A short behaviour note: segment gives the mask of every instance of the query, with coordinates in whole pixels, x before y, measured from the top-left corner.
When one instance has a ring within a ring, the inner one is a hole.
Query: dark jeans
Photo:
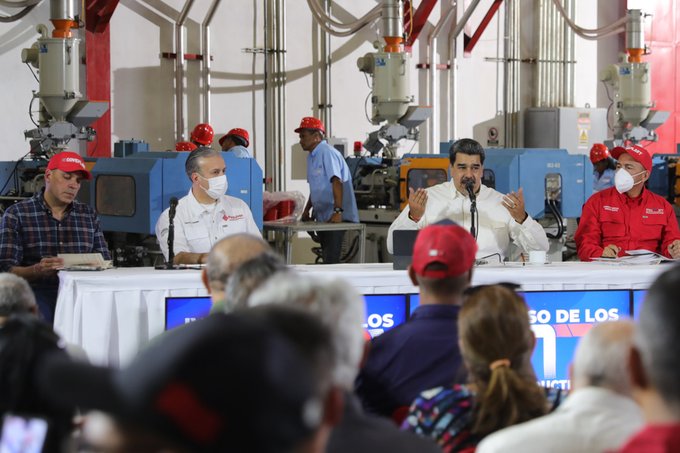
[[[323,263],[326,264],[332,264],[340,262],[342,242],[346,231],[319,231],[317,234],[321,244]]]
[[[52,325],[54,320],[55,311],[58,292],[58,282],[54,284],[37,284],[31,285],[33,290],[40,313],[44,321],[50,325]]]

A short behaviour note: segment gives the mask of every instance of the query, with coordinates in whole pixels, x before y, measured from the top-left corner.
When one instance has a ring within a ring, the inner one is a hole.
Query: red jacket
[[[589,261],[595,257],[600,257],[605,246],[613,244],[620,248],[619,256],[625,254],[626,250],[646,249],[669,257],[668,246],[675,240],[680,238],[680,232],[673,207],[662,197],[646,189],[638,197],[633,199],[624,194],[621,194],[613,187],[593,194],[584,205],[579,225],[574,237],[579,257],[582,261]]]

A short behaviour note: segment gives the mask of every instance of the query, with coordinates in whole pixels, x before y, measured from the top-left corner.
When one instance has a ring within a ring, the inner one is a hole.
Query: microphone
[[[169,215],[168,242],[168,256],[167,269],[173,269],[174,253],[174,219],[176,212],[176,208],[178,204],[178,200],[177,197],[172,197],[170,200]]]
[[[171,224],[173,220],[175,215],[176,208],[178,204],[178,200],[177,197],[173,197],[170,199],[169,206],[169,217]]]
[[[466,180],[465,183],[465,187],[471,201],[475,201],[476,199],[476,195],[474,191],[474,181],[472,180]]]

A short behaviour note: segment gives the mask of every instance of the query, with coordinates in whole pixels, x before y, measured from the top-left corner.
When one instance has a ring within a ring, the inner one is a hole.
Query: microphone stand
[[[477,215],[476,200],[476,196],[474,192],[474,183],[468,182],[466,185],[466,189],[468,193],[471,203],[470,209],[471,219],[470,234],[477,240],[477,234],[476,221]]]
[[[164,265],[160,265],[156,266],[156,269],[178,269],[178,267],[173,264],[174,258],[174,219],[176,212],[176,208],[179,200],[175,197],[170,198],[170,203],[168,215],[169,220],[168,233],[167,246],[168,244],[168,260]]]

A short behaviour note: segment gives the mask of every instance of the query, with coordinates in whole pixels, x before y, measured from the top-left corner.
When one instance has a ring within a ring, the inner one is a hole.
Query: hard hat
[[[610,152],[606,145],[599,143],[595,143],[592,147],[590,153],[590,157],[591,163],[595,164],[596,163],[610,157]]]
[[[198,123],[195,127],[191,134],[191,141],[198,143],[202,145],[209,146],[212,142],[214,137],[214,133],[213,129],[209,124],[205,123]]]
[[[222,146],[224,141],[230,136],[234,136],[239,137],[245,141],[245,147],[249,147],[249,135],[246,129],[239,128],[232,128],[229,132],[219,139],[220,146]]]
[[[320,130],[324,134],[326,133],[324,125],[322,121],[314,117],[304,117],[301,121],[300,126],[293,132],[298,133],[305,129],[311,129]]]
[[[175,148],[176,151],[192,151],[198,147],[194,144],[195,143],[183,141],[181,142],[177,142]]]

